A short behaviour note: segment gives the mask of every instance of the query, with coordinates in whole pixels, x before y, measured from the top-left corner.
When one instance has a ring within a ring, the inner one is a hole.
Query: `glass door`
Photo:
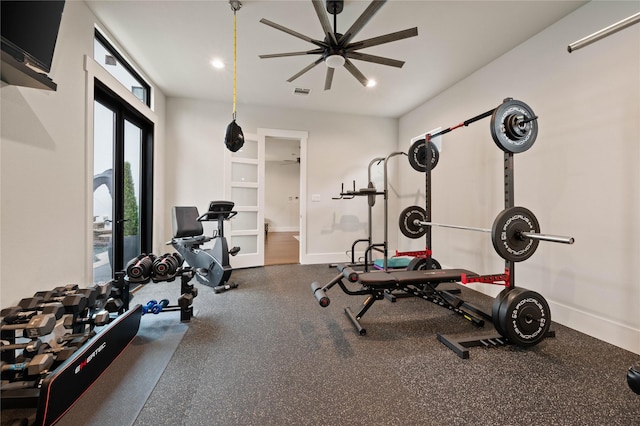
[[[240,252],[230,259],[231,267],[238,268],[264,265],[264,210],[262,205],[264,197],[262,196],[264,175],[264,144],[260,144],[255,136],[245,134],[245,143],[241,149],[233,153],[225,149],[226,177],[226,198],[235,203],[234,210],[239,213],[229,221],[228,228],[231,231],[225,234],[229,241],[229,247],[235,246],[240,247]]]
[[[123,236],[123,246],[121,264],[126,266],[127,262],[141,253],[141,208],[140,204],[141,196],[141,161],[142,129],[136,125],[125,119],[124,124],[124,157],[123,168],[124,175],[123,186],[123,211],[121,216]]]
[[[93,225],[93,282],[101,282],[111,280],[115,273],[124,269],[129,260],[144,252],[148,254],[151,250],[152,215],[153,133],[153,125],[142,118],[121,99],[96,82],[96,89],[94,106]]]
[[[93,282],[104,282],[110,280],[113,275],[109,253],[112,245],[113,219],[113,149],[115,137],[114,126],[116,113],[98,102],[94,102],[94,156],[93,179]]]

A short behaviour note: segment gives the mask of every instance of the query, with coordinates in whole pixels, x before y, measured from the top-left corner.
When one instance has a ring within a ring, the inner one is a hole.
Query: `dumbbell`
[[[156,256],[152,254],[146,254],[144,253],[136,257],[135,257],[128,262],[126,267],[127,275],[131,281],[141,281],[149,279],[151,275],[151,266],[156,258]]]
[[[111,292],[113,285],[113,284],[110,280],[109,282],[97,283],[92,284],[87,288],[92,288],[96,289],[97,296],[96,300],[103,300],[108,298]]]
[[[94,314],[90,317],[84,318],[76,318],[72,315],[67,315],[64,317],[63,324],[64,328],[69,329],[75,328],[73,326],[80,325],[103,326],[109,323],[111,319],[108,310],[101,310]]]
[[[65,313],[71,313],[76,314],[83,311],[88,305],[88,300],[86,296],[82,294],[70,294],[72,295],[58,296],[48,300],[46,300],[39,296],[21,299],[18,305],[25,310],[33,310],[45,305],[47,303],[58,302],[63,305]]]
[[[55,327],[56,319],[53,314],[42,314],[33,316],[27,323],[9,324],[0,326],[0,330],[2,331],[23,330],[23,336],[29,338],[41,337],[51,333]]]
[[[149,301],[144,305],[142,307],[142,315],[143,315],[151,311],[151,310],[158,302],[155,300],[153,299]]]
[[[86,333],[79,333],[67,334],[60,336],[55,340],[58,345],[64,345],[68,346],[81,347],[87,341],[93,337],[97,334],[94,330],[92,330]]]
[[[160,279],[164,279],[175,276],[178,269],[182,264],[184,260],[180,254],[176,253],[167,253],[155,259],[152,265],[152,270],[153,276]]]
[[[21,320],[27,321],[36,314],[53,314],[58,319],[60,319],[64,313],[65,309],[63,305],[57,302],[39,305],[32,309],[25,310],[22,306],[14,306],[2,309],[0,315],[6,323],[10,323],[21,322]]]
[[[3,363],[1,365],[1,372],[10,371],[26,371],[28,376],[32,376],[39,375],[45,372],[53,365],[54,359],[53,354],[38,354],[31,359],[25,362],[13,364]]]
[[[169,305],[169,300],[167,299],[163,299],[158,303],[157,303],[151,308],[151,312],[154,314],[159,314],[163,309]]]
[[[121,311],[124,307],[124,303],[120,298],[116,297],[110,297],[106,302],[104,306],[104,310],[105,309],[109,312],[113,313],[117,313]]]
[[[23,349],[29,353],[37,353],[42,345],[42,341],[38,338],[35,338],[26,343],[14,344],[5,344],[3,343],[0,347],[0,351]]]

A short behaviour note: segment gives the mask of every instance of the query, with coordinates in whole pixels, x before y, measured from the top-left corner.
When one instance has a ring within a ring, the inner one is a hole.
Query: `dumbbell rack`
[[[47,425],[55,423],[76,401],[110,365],[113,361],[129,344],[138,332],[142,309],[139,304],[128,311],[116,317],[102,328],[99,332],[92,331],[81,339],[84,343],[64,361],[55,362],[52,370],[44,370],[39,375],[29,376],[28,381],[4,383],[0,390],[2,410],[18,409],[36,410],[30,417],[30,421],[35,420],[35,425]],[[16,343],[16,339],[22,337],[16,335],[16,330],[4,329],[1,333],[1,338],[12,345]],[[17,359],[15,350],[2,351],[2,361],[13,365]]]
[[[174,275],[163,277],[156,276],[152,278],[147,276],[140,280],[133,280],[127,275],[123,273],[121,275],[123,294],[129,294],[131,283],[139,284],[140,285],[136,290],[147,284],[151,281],[156,282],[171,282],[180,276],[181,288],[181,295],[176,305],[168,305],[162,308],[161,312],[165,312],[180,311],[180,322],[190,322],[193,315],[193,309],[192,302],[198,293],[197,288],[190,283],[195,274],[192,268],[188,266],[178,268]],[[123,310],[129,310],[129,300],[124,301]]]

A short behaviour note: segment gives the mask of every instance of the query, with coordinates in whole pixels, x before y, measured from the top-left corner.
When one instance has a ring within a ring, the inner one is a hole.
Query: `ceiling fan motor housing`
[[[339,14],[343,11],[344,1],[342,0],[327,0],[326,3],[326,8],[327,12],[333,15]]]

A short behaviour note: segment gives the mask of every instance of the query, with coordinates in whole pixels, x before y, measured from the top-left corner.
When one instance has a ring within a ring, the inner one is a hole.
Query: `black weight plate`
[[[495,250],[503,259],[514,262],[520,262],[526,260],[534,254],[540,241],[520,236],[520,232],[535,233],[540,233],[540,227],[536,217],[531,211],[523,207],[512,207],[504,210],[496,217],[493,224],[491,234],[492,242]]]
[[[431,151],[431,170],[435,169],[439,160],[439,152],[434,143],[430,141],[426,144],[425,143],[426,139],[421,139],[414,142],[408,152],[408,157],[410,164],[414,170],[421,172],[426,172],[426,155],[428,151],[425,150],[425,144],[429,147]]]
[[[411,260],[407,266],[407,270],[422,270],[437,269],[441,269],[441,266],[438,261],[433,258],[426,259],[424,258],[416,257]]]
[[[426,221],[426,210],[418,206],[409,206],[402,211],[399,217],[399,227],[403,235],[409,238],[414,239],[420,238],[426,234],[427,230],[425,226],[415,224],[414,221]]]
[[[537,137],[538,129],[537,119],[533,111],[528,105],[521,101],[511,99],[506,101],[495,109],[492,115],[490,124],[491,136],[498,147],[505,152],[516,153],[524,152],[533,146]]]
[[[509,293],[512,289],[508,288],[504,288],[496,297],[493,302],[492,307],[492,319],[494,327],[502,336],[507,337],[506,332],[502,326],[502,322],[499,317],[501,308],[503,303]]]
[[[510,341],[522,347],[528,347],[536,345],[544,339],[551,325],[550,309],[545,299],[538,293],[533,291],[520,288],[516,288],[511,291],[502,307],[504,312],[501,316],[504,320],[502,324]]]

